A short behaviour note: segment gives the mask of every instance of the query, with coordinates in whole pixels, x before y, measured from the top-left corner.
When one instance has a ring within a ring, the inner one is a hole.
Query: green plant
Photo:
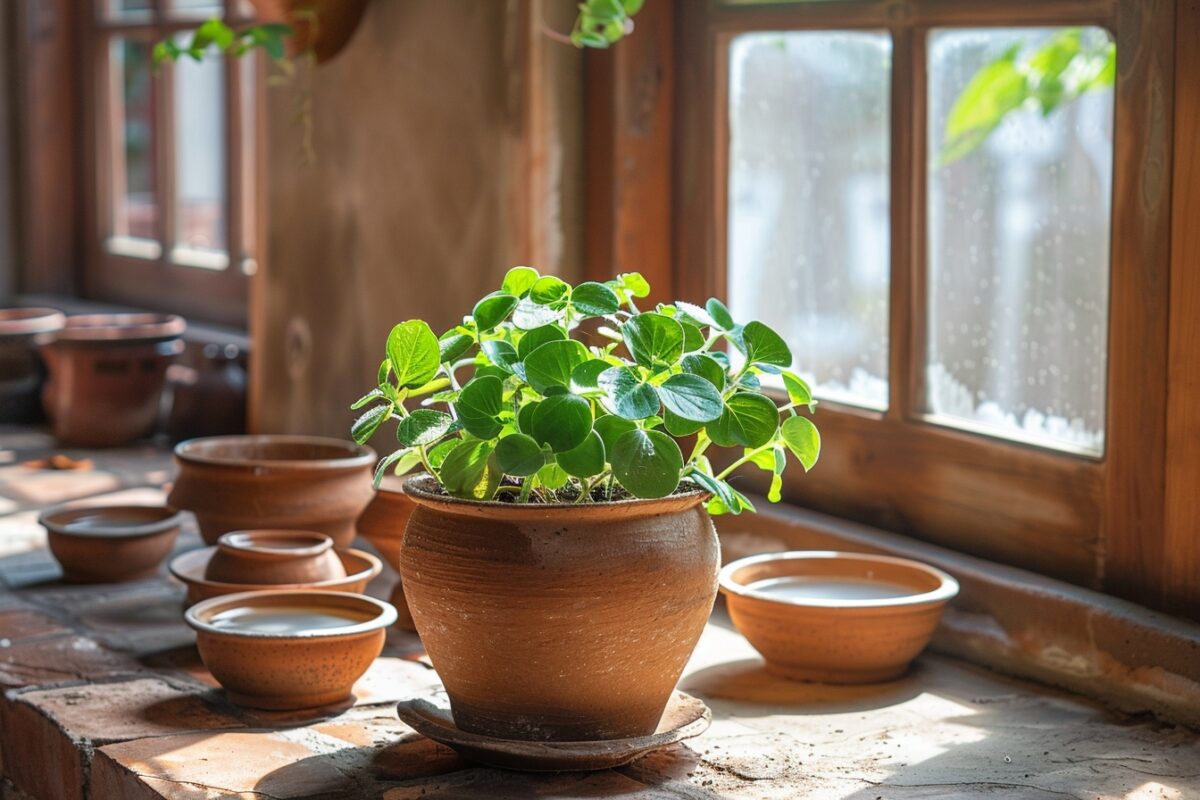
[[[681,301],[640,312],[635,303],[651,291],[641,274],[627,273],[605,283],[587,282],[575,286],[527,267],[515,267],[506,274],[501,289],[482,298],[461,323],[438,337],[423,320],[404,321],[391,329],[375,387],[351,406],[368,409],[352,425],[353,439],[364,444],[390,419],[401,447],[379,461],[376,482],[389,470],[401,475],[421,466],[452,496],[481,500],[497,498],[522,502],[595,501],[626,494],[644,498],[668,496],[686,479],[712,493],[711,513],[739,513],[754,506],[726,480],[737,467],[750,463],[772,474],[769,500],[778,501],[789,450],[807,471],[817,461],[821,437],[812,422],[798,411],[815,407],[808,384],[789,370],[793,356],[781,336],[759,321],[736,324],[721,301],[712,298],[702,307]],[[717,472],[705,453],[713,445],[741,449],[730,465]],[[779,375],[788,396],[781,405],[761,389],[761,377]],[[678,440],[689,439],[690,455],[685,459]],[[471,369],[465,382],[458,374]]]
[[[226,56],[239,57],[257,48],[264,50],[270,58],[276,61],[283,61],[286,53],[284,39],[294,33],[290,25],[279,23],[269,23],[252,25],[235,30],[218,18],[210,18],[192,32],[190,40],[183,45],[170,38],[157,42],[153,49],[153,58],[156,65],[165,61],[176,61],[185,56],[201,62],[207,51],[214,48]]]

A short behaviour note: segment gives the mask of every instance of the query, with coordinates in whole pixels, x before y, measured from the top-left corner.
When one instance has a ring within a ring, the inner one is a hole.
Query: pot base
[[[838,685],[857,685],[883,683],[893,681],[899,678],[907,671],[908,662],[900,666],[877,669],[831,669],[794,667],[766,661],[764,665],[767,672],[782,678],[799,682],[818,683]]]
[[[352,707],[355,701],[353,693],[329,693],[320,695],[298,696],[262,696],[245,694],[226,689],[225,694],[228,701],[240,707],[264,711],[311,712],[311,716],[332,715]]]
[[[584,771],[608,769],[625,764],[647,753],[702,734],[711,724],[711,711],[702,701],[681,691],[673,693],[655,733],[648,736],[594,741],[559,742],[511,740],[467,732],[456,727],[444,689],[402,701],[396,707],[400,720],[428,738],[450,747],[466,758],[492,767],[533,772]]]

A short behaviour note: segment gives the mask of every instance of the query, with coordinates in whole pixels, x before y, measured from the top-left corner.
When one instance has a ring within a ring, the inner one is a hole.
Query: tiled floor
[[[35,515],[45,505],[84,498],[160,502],[171,465],[164,450],[152,447],[67,455],[93,460],[90,471],[56,472],[21,465],[58,450],[40,433],[0,427],[0,739],[1,797],[72,798],[416,798],[636,797],[641,798],[823,798],[849,800],[936,798],[1172,798],[1200,798],[1200,739],[1188,729],[1119,716],[1077,698],[936,656],[924,656],[904,679],[878,687],[844,688],[797,684],[773,678],[718,610],[683,680],[683,688],[707,700],[715,716],[707,734],[616,770],[586,774],[530,775],[474,767],[398,722],[394,701],[436,679],[411,636],[394,632],[386,651],[356,688],[357,705],[338,715],[315,720],[241,710],[230,706],[198,660],[190,633],[180,619],[181,589],[164,577],[118,586],[63,586]],[[193,530],[181,536],[180,548],[199,545]]]

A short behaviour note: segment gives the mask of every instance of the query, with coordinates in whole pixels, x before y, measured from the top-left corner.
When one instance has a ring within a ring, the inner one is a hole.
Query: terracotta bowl
[[[377,550],[389,566],[398,570],[399,556],[405,529],[416,505],[403,491],[404,477],[386,476],[374,496],[357,521],[356,526],[359,535],[368,540]],[[405,630],[416,631],[407,603],[401,582],[397,582],[389,599],[397,609],[398,615],[397,627]]]
[[[253,530],[225,533],[218,539],[216,550],[208,562],[204,574],[205,580],[235,584],[302,584],[306,585],[345,578],[348,573],[333,548],[332,539],[324,534],[302,531]]]
[[[351,696],[352,687],[383,649],[387,627],[395,621],[395,611],[388,603],[360,595],[303,590],[275,590],[231,594],[199,603],[185,612],[186,623],[196,631],[198,649],[203,662],[234,703],[258,709],[289,710],[312,708],[345,701]]]
[[[31,422],[41,420],[42,413],[40,394],[46,370],[36,348],[50,339],[65,324],[65,316],[57,310],[48,308],[1,308],[0,313],[0,419],[9,422]]]
[[[768,671],[791,679],[842,684],[878,683],[898,677],[929,642],[946,603],[958,593],[958,582],[941,570],[913,561],[893,557],[826,551],[794,551],[753,556],[729,563],[720,573],[720,590],[726,597],[730,615],[735,626],[764,657]]]
[[[345,573],[344,577],[306,584],[227,583],[205,579],[206,569],[217,548],[209,547],[189,551],[174,558],[169,565],[170,574],[185,584],[187,591],[185,607],[208,599],[232,594],[273,588],[295,590],[303,589],[316,591],[352,593],[357,594],[365,592],[368,583],[382,571],[382,562],[370,553],[355,549],[334,551]]]
[[[179,473],[167,502],[171,507],[194,512],[205,543],[214,544],[223,533],[253,529],[279,529],[317,531],[333,538],[335,548],[349,547],[355,535],[355,521],[372,498],[372,471],[377,457],[372,449],[339,439],[286,435],[243,435],[199,438],[180,443],[174,450]]]
[[[50,550],[63,569],[65,581],[81,583],[108,583],[132,580],[154,574],[171,551],[179,531],[181,515],[167,508],[146,506],[122,505],[123,506],[61,507],[45,510],[39,517],[39,522],[47,529]]]

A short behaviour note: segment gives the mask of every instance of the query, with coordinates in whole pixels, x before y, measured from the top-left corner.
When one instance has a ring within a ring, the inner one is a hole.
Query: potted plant
[[[751,502],[727,480],[736,467],[753,463],[772,474],[771,501],[777,501],[789,451],[808,469],[817,459],[820,435],[802,411],[813,406],[809,387],[789,369],[793,357],[783,338],[759,321],[736,324],[723,304],[712,298],[704,307],[680,302],[641,312],[636,304],[650,289],[638,273],[576,285],[518,266],[457,325],[439,337],[424,321],[408,320],[391,329],[375,387],[353,406],[367,409],[351,428],[355,440],[365,442],[389,419],[401,446],[379,463],[375,477],[422,468],[426,474],[408,480],[404,490],[416,504],[403,539],[399,567],[414,623],[446,687],[456,723],[463,730],[512,740],[599,740],[652,734],[709,615],[715,595],[720,552],[709,514],[754,510]],[[711,446],[737,448],[731,463],[718,471],[708,459]],[[780,404],[761,386],[766,375],[780,380],[788,395]]]

